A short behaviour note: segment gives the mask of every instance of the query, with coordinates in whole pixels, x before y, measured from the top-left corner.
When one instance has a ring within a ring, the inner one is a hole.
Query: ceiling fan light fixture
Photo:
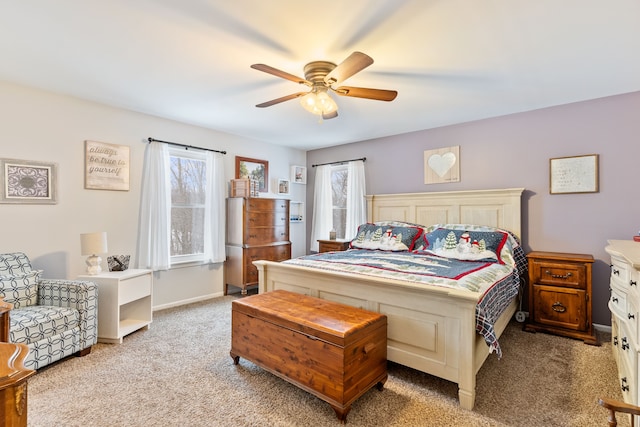
[[[252,64],[251,68],[300,84],[303,84],[311,88],[310,92],[300,92],[278,98],[255,105],[260,108],[272,106],[299,97],[301,105],[308,111],[324,120],[338,117],[338,106],[327,91],[332,91],[341,96],[360,98],[382,101],[391,101],[395,99],[398,91],[347,86],[333,87],[334,84],[338,84],[364,69],[373,63],[373,59],[362,52],[354,52],[338,65],[328,61],[312,61],[304,66],[304,79],[264,64]]]
[[[326,87],[313,88],[314,89],[300,98],[300,102],[303,108],[315,115],[330,116],[337,112],[337,105],[333,99],[328,95]]]

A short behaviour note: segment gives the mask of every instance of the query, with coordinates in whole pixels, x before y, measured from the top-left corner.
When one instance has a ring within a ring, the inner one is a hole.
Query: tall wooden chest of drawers
[[[612,325],[611,337],[613,354],[617,364],[618,370],[619,383],[624,401],[634,405],[640,405],[640,394],[639,390],[640,378],[640,289],[640,243],[629,240],[609,240],[605,250],[611,257],[611,266],[610,285],[611,293],[608,305],[612,315],[611,321]],[[635,416],[636,425],[640,425],[640,417]]]
[[[584,340],[588,344],[598,345],[591,319],[592,315],[592,265],[594,261],[593,256],[581,254],[533,251],[528,254],[529,284],[529,307],[530,315],[529,320],[525,327],[526,331],[542,331]]]
[[[340,420],[344,422],[353,402],[374,386],[381,390],[387,378],[387,316],[346,305],[282,290],[276,290],[235,300],[232,304],[232,342],[230,354],[236,365],[242,357],[329,403]]]
[[[242,294],[247,294],[247,286],[258,284],[258,269],[253,265],[253,261],[260,260],[281,261],[291,258],[291,243],[289,237],[289,199],[254,198],[238,197],[227,199],[227,260],[225,264],[225,295],[229,284],[241,288]]]

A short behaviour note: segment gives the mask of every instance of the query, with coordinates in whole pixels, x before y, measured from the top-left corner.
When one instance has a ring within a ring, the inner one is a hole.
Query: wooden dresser
[[[28,347],[24,344],[18,343],[8,343],[2,342],[0,345],[0,425],[8,427],[27,427],[28,406],[27,389],[27,379],[35,374],[37,371],[26,369],[23,364],[27,356],[29,351]]]
[[[258,269],[253,265],[253,261],[260,260],[281,261],[291,258],[291,243],[289,239],[289,200],[285,199],[255,198],[238,197],[227,199],[227,260],[225,264],[225,295],[229,285],[241,288],[242,295],[247,293],[247,286],[258,284]]]
[[[327,402],[331,405],[340,421],[344,422],[353,402],[374,386],[381,390],[387,378],[387,317],[382,314],[283,290],[276,290],[232,301],[232,340],[230,354],[236,365],[242,357]]]
[[[525,326],[526,331],[542,331],[584,340],[586,344],[598,345],[591,319],[592,315],[592,265],[594,260],[592,255],[566,253],[533,251],[528,254],[529,284],[529,306],[530,314],[528,322]]]
[[[640,359],[640,326],[640,289],[640,243],[629,240],[609,240],[605,251],[611,256],[610,295],[608,306],[612,314],[612,330],[611,334],[613,354],[618,368],[619,383],[624,401],[634,405],[640,405],[640,395],[639,391],[640,377],[639,365]],[[636,417],[636,425],[640,424],[640,418]]]

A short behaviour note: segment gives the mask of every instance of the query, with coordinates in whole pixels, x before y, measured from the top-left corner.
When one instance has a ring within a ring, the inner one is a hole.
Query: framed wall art
[[[299,184],[306,184],[307,180],[306,171],[306,167],[300,166],[291,166],[291,182]]]
[[[11,204],[57,204],[57,165],[54,163],[24,160],[10,159],[0,159],[1,176],[0,203]]]
[[[599,157],[596,153],[588,155],[556,158],[551,158],[549,167],[550,179],[550,194],[587,193],[599,192],[599,174],[598,167]]]
[[[460,159],[459,146],[453,146],[444,148],[429,150],[424,151],[424,183],[426,184],[460,182]]]
[[[268,161],[236,156],[236,179],[247,178],[258,181],[258,192],[268,192]]]
[[[277,193],[281,195],[286,195],[290,194],[290,181],[285,179],[278,179],[278,189]]]
[[[130,146],[112,144],[94,141],[85,141],[85,189],[110,190],[129,191],[130,160]]]

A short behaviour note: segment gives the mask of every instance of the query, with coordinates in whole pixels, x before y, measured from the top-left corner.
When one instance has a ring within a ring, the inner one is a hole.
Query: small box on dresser
[[[594,261],[593,255],[569,253],[535,251],[528,253],[529,287],[528,285],[530,315],[524,329],[532,332],[541,331],[583,340],[586,344],[598,345],[597,339],[592,323],[592,265]]]
[[[640,405],[640,394],[638,390],[639,379],[640,329],[638,324],[640,315],[638,308],[640,304],[640,292],[638,288],[640,280],[640,243],[629,240],[609,240],[605,250],[611,257],[611,266],[610,285],[611,293],[608,306],[612,314],[611,320],[612,328],[611,336],[613,353],[618,369],[619,383],[624,401],[634,405]],[[635,416],[636,425],[640,424],[640,417]]]

